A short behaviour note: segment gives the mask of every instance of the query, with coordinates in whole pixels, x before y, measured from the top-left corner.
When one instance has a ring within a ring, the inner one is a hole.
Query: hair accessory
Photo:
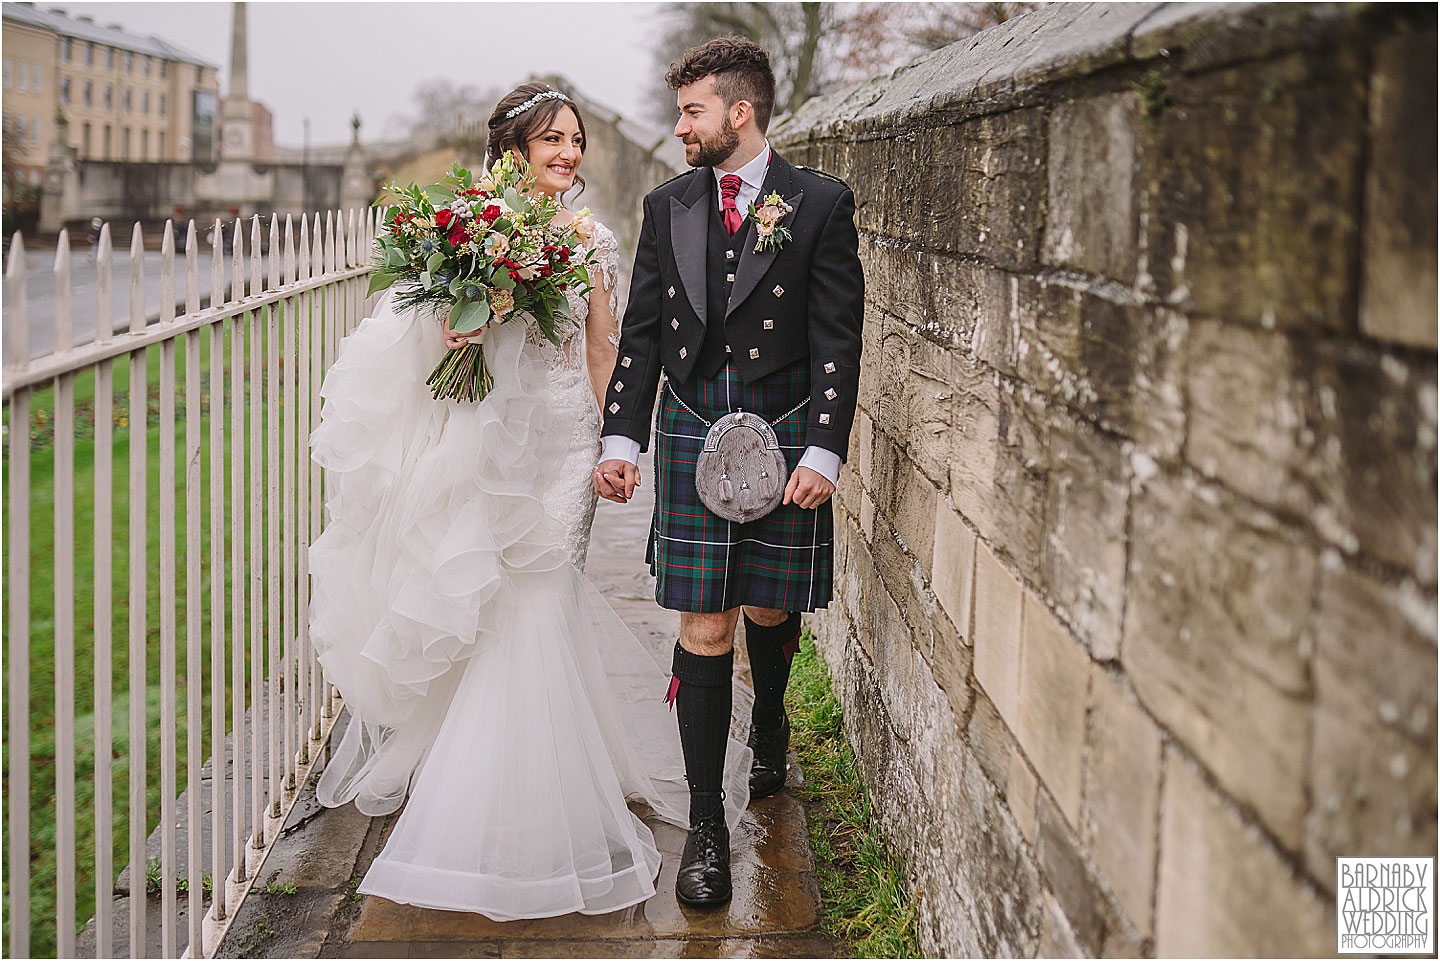
[[[543,101],[550,99],[558,99],[571,102],[569,97],[561,91],[552,89],[538,93],[525,102],[507,111],[505,115],[505,119],[511,119],[527,111]]]

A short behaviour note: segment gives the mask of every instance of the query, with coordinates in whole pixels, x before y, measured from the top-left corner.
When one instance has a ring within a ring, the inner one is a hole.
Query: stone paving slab
[[[282,838],[259,873],[258,887],[282,892],[293,885],[295,894],[255,892],[242,906],[218,956],[227,957],[466,958],[525,957],[831,957],[836,943],[818,934],[821,906],[802,804],[787,792],[753,803],[732,837],[733,900],[725,907],[703,910],[680,905],[673,892],[685,832],[635,809],[653,830],[662,858],[657,894],[645,903],[607,915],[496,922],[478,914],[423,909],[352,893],[398,816],[368,819],[353,808],[323,809],[313,799],[313,779],[297,802]],[[641,463],[646,485],[630,505],[599,503],[586,573],[662,664],[667,666],[678,630],[678,615],[655,606],[653,581],[642,560],[651,507],[649,456]],[[735,732],[743,737],[748,726],[748,668],[738,645]],[[799,783],[802,775],[792,757],[790,783]]]

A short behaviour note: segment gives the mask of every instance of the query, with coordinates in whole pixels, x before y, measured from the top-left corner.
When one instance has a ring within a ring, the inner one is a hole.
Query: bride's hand
[[[457,332],[447,326],[443,328],[443,336],[446,348],[452,350],[466,346],[472,340],[480,335],[481,331],[477,331],[464,334]]]

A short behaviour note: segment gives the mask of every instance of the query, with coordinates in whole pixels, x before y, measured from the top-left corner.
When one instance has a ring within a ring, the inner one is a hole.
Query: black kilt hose
[[[745,523],[726,521],[705,508],[695,488],[695,469],[708,428],[695,414],[711,422],[731,411],[743,409],[773,420],[810,397],[808,365],[803,360],[767,375],[745,386],[733,363],[727,363],[714,378],[697,377],[661,388],[655,426],[655,506],[646,558],[656,579],[656,600],[662,608],[685,612],[721,612],[745,605],[787,611],[812,611],[830,603],[833,585],[833,514],[829,499],[814,510],[784,503],[762,518]],[[772,425],[792,474],[806,446],[807,404]]]

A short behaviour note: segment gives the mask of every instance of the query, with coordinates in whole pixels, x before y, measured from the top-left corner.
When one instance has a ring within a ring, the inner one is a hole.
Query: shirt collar
[[[757,156],[733,173],[740,177],[744,183],[757,191],[762,188],[771,156],[771,149],[767,138],[764,148]],[[728,173],[717,167],[712,169],[717,182]]]

